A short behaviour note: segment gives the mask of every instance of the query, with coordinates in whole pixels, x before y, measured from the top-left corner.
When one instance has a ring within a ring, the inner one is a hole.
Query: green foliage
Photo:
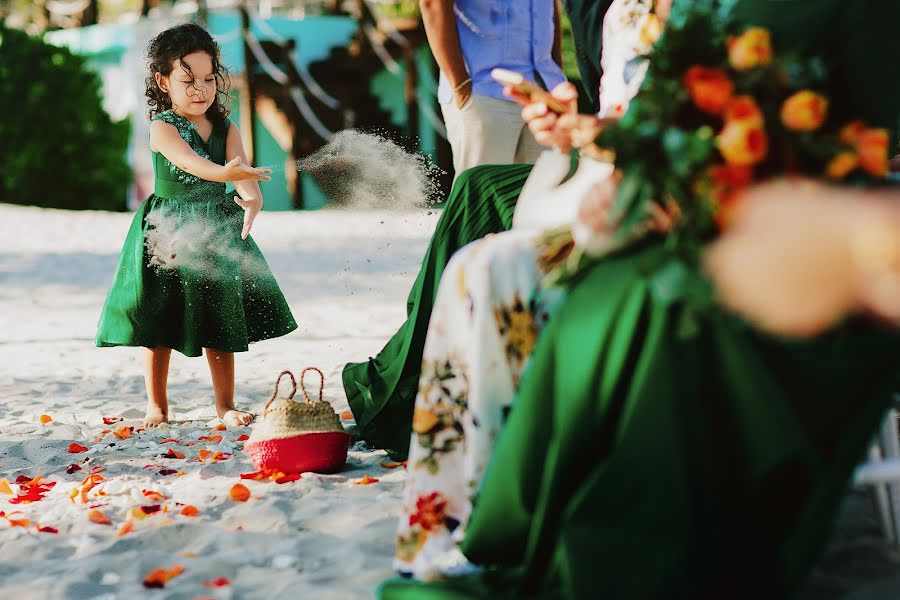
[[[113,123],[101,105],[99,77],[85,65],[85,59],[0,23],[0,173],[0,201],[58,208],[123,210],[131,174],[126,157],[130,129],[128,119]]]

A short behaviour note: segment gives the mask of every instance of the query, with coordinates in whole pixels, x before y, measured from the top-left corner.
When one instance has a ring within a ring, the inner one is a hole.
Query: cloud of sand
[[[235,225],[196,215],[181,219],[172,209],[163,208],[152,212],[146,218],[145,244],[151,265],[161,270],[182,270],[211,279],[219,278],[237,271],[249,275],[267,268],[264,262],[255,255],[245,251],[246,242],[235,236]]]
[[[411,209],[431,204],[438,200],[441,191],[436,181],[441,169],[419,154],[409,152],[390,140],[380,135],[353,130],[344,130],[337,133],[329,143],[313,154],[297,161],[297,168],[310,174],[319,184],[333,207],[364,209]]]

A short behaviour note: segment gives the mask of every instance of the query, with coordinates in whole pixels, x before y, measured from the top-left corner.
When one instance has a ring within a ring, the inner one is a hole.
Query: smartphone
[[[508,70],[499,68],[495,68],[491,71],[491,75],[494,80],[505,85],[509,85],[519,93],[529,98],[530,102],[542,102],[552,111],[560,114],[568,112],[568,107],[554,98],[550,93],[535,83],[527,80],[521,74]]]

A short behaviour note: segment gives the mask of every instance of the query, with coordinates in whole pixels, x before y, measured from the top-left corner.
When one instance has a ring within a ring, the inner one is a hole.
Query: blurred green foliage
[[[123,210],[132,172],[126,160],[130,129],[128,119],[114,123],[101,105],[99,76],[88,68],[84,59],[63,48],[55,47],[0,22],[0,164],[0,201],[58,208]]]

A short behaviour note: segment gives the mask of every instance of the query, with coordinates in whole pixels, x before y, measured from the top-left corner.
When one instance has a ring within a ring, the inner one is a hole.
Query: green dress
[[[234,202],[234,192],[226,193],[225,184],[203,180],[174,166],[161,153],[153,153],[156,191],[144,201],[133,218],[99,322],[96,343],[99,347],[120,346],[162,347],[174,349],[188,356],[200,356],[204,347],[230,352],[247,351],[249,343],[285,335],[297,327],[286,301],[253,238],[240,239],[244,210]],[[171,111],[166,111],[154,117],[175,125],[183,139],[200,155],[218,164],[226,163],[225,144],[230,121],[215,126],[209,139],[204,142],[193,123]]]
[[[343,371],[344,388],[362,437],[374,447],[386,449],[393,458],[402,460],[406,457],[410,440],[412,417],[421,369],[424,344],[433,305],[443,271],[453,254],[460,248],[491,233],[508,230],[511,226],[517,198],[533,165],[486,165],[468,169],[457,178],[425,255],[422,266],[407,300],[408,318],[379,354],[366,362],[346,364]]]
[[[854,320],[812,340],[791,342],[763,335],[715,306],[695,306],[666,292],[672,282],[672,257],[663,242],[650,242],[599,262],[576,282],[539,339],[483,483],[461,548],[468,559],[487,568],[482,575],[435,583],[393,579],[379,589],[381,600],[442,600],[472,598],[656,599],[784,598],[794,596],[823,550],[854,467],[862,458],[900,382],[900,332]],[[846,98],[832,98],[836,108],[851,108],[874,126],[896,127],[900,102],[900,63],[890,61],[892,32],[900,18],[900,3],[859,0],[795,0],[788,2],[739,1],[732,8],[742,21],[770,28],[777,47],[839,56]],[[696,286],[705,284],[697,267],[679,273]]]

